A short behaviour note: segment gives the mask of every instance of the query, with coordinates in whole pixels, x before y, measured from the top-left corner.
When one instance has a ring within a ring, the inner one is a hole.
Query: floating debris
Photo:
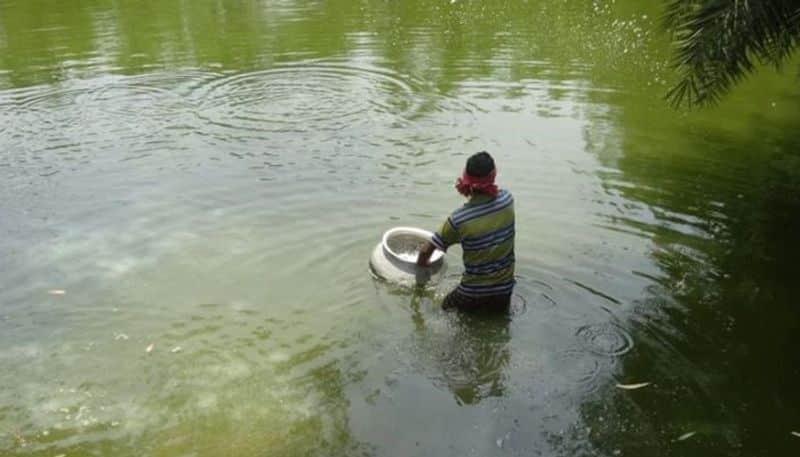
[[[796,437],[800,438],[800,432],[792,431],[791,434],[792,435]]]
[[[23,447],[27,446],[27,442],[25,438],[22,434],[20,430],[14,430],[12,433],[14,438],[17,442],[19,446]]]
[[[171,351],[171,353],[177,353],[181,351],[183,349],[179,346],[175,346]]]
[[[54,290],[50,290],[47,292],[51,295],[65,295],[66,293],[66,291],[62,289],[52,289]]]
[[[683,441],[688,439],[692,437],[698,432],[695,431],[691,431],[693,432],[689,432],[682,435],[677,438],[676,441]]]
[[[85,406],[80,406],[76,415],[75,414],[75,419],[76,421],[80,419],[83,415],[84,411],[87,411],[89,408]]]
[[[116,334],[114,339],[117,340],[128,340],[129,338],[129,336],[124,333],[118,333],[120,334]]]
[[[154,347],[154,343],[151,343],[146,349],[146,353],[151,353],[153,351]]]
[[[644,383],[626,384],[617,384],[616,387],[621,389],[628,390],[634,390],[649,386],[651,382],[642,382]]]

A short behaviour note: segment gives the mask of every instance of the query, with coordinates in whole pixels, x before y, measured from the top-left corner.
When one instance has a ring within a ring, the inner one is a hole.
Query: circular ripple
[[[4,99],[0,92],[0,135],[4,135],[6,131],[10,130],[10,128],[14,119],[11,113],[12,106],[10,101]],[[0,136],[0,140],[5,141],[6,138],[4,136]]]
[[[594,354],[609,357],[618,357],[627,353],[632,349],[634,344],[632,338],[627,331],[617,325],[609,323],[603,323],[601,324],[591,324],[580,327],[576,332],[576,336],[581,346],[586,350]]]
[[[8,141],[20,143],[12,160],[18,163],[46,160],[51,167],[58,161],[85,161],[100,157],[112,160],[127,158],[130,154],[142,155],[163,147],[177,138],[178,132],[168,129],[187,119],[194,119],[182,98],[166,89],[153,87],[130,78],[124,78],[110,82],[105,79],[79,82],[68,87],[60,87],[31,91],[16,99],[12,109],[16,121],[7,134]]]
[[[600,360],[581,351],[573,349],[562,352],[555,357],[552,369],[563,380],[566,385],[577,386],[584,386],[586,390],[590,390],[596,385],[596,381],[603,369],[603,365]]]
[[[379,120],[384,124],[410,115],[416,108],[414,91],[411,85],[396,75],[386,72],[363,68],[316,64],[312,65],[296,65],[231,76],[218,80],[207,87],[200,108],[200,117],[218,128],[249,132],[337,131],[351,126]]]
[[[187,112],[187,105],[183,99],[169,90],[138,83],[127,83],[123,81],[101,87],[90,92],[90,102],[100,111],[109,114],[131,118],[148,119],[157,119],[171,121],[175,121],[177,117]]]
[[[38,93],[20,100],[16,110],[24,121],[18,123],[27,134],[67,134],[74,128],[78,129],[84,138],[89,134],[98,134],[107,133],[109,137],[119,131],[128,131],[140,135],[151,136],[166,123],[173,123],[187,107],[181,98],[167,90],[140,84],[129,84],[124,81],[115,82],[110,84],[98,81],[95,86],[88,86],[65,89],[56,89]],[[114,141],[118,140],[119,136],[113,136]]]
[[[47,90],[39,91],[25,96],[17,101],[15,105],[18,122],[16,123],[20,131],[29,135],[35,135],[41,133],[52,132],[58,129],[66,129],[80,124],[82,120],[81,107],[88,94],[88,88],[52,88]]]
[[[88,87],[76,87],[44,88],[33,89],[16,98],[13,108],[15,122],[6,137],[15,145],[8,159],[19,168],[31,168],[43,174],[57,172],[66,161],[84,161],[89,157],[87,153],[98,140],[92,123],[82,107],[88,96]]]
[[[527,310],[527,302],[523,296],[516,293],[512,295],[510,303],[509,312],[511,316],[520,316],[524,314]]]
[[[557,305],[556,301],[546,293],[542,292],[543,293],[536,294],[532,302],[532,306],[537,309],[544,310],[555,308]]]

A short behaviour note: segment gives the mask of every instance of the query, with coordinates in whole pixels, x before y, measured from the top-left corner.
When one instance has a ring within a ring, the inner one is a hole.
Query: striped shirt
[[[431,241],[438,249],[446,251],[451,245],[461,243],[463,250],[463,259],[465,270],[458,288],[459,292],[471,296],[481,296],[512,293],[514,285],[514,270],[515,260],[514,253],[515,219],[512,193],[502,189],[495,198],[484,194],[473,195],[470,201],[450,215],[439,230],[433,236]]]

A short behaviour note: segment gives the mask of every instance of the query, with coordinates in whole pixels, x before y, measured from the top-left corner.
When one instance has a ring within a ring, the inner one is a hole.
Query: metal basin
[[[434,236],[431,232],[422,229],[410,227],[396,227],[385,232],[380,243],[374,248],[370,261],[370,266],[374,274],[380,278],[397,285],[406,286],[411,286],[428,281],[441,270],[444,265],[444,252],[436,249],[431,257],[431,265],[427,267],[420,267],[416,265],[417,256],[422,247]]]

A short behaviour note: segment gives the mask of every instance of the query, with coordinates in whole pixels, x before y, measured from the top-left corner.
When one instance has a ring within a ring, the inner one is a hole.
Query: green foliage
[[[734,85],[754,70],[756,64],[766,64],[778,66],[786,60],[796,48],[800,39],[800,0],[670,0],[667,8],[666,23],[669,29],[673,31],[677,52],[675,65],[680,73],[680,80],[667,94],[668,100],[675,105],[701,105],[714,103]]]

